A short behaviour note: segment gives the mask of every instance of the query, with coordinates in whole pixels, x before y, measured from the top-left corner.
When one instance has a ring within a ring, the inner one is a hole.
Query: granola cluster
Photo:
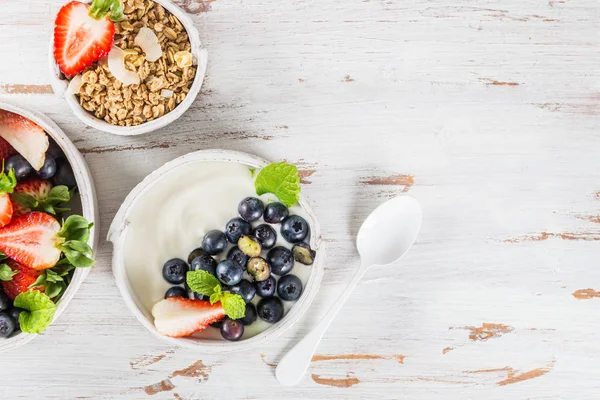
[[[158,118],[171,111],[184,100],[193,82],[196,72],[191,51],[191,46],[187,33],[179,20],[160,5],[150,0],[124,0],[123,5],[127,19],[114,25],[116,30],[114,45],[125,51],[125,67],[129,70],[136,72],[140,78],[140,84],[125,86],[111,75],[106,60],[101,60],[87,68],[82,74],[82,84],[79,90],[79,102],[84,109],[92,113],[98,118],[118,126],[133,126]],[[151,62],[145,59],[144,52],[140,47],[134,44],[134,39],[143,26],[153,30],[157,37],[163,54],[158,60]]]

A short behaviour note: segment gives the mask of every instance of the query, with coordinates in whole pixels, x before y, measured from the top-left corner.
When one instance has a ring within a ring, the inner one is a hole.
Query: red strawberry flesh
[[[108,54],[114,41],[115,27],[113,22],[106,17],[95,19],[89,15],[89,5],[76,1],[71,1],[61,8],[55,21],[54,36],[54,57],[62,72],[69,76],[76,75],[94,62]]]
[[[13,218],[10,224],[0,229],[0,250],[4,252],[7,256],[16,261],[36,270],[41,270],[53,267],[59,260],[61,252],[56,246],[58,242],[56,234],[60,231],[61,227],[58,221],[50,215],[40,212],[32,212],[32,213]]]
[[[164,335],[171,337],[184,337],[203,330],[207,328],[209,324],[220,320],[226,315],[220,303],[211,304],[207,301],[186,299],[181,297],[170,297],[156,303],[152,309],[152,313],[155,319],[154,323],[157,331]]]
[[[29,195],[40,202],[43,202],[48,196],[52,187],[51,181],[33,177],[18,183],[14,188],[14,192],[19,193],[24,193]],[[32,212],[29,208],[24,208],[16,202],[12,201],[14,217]],[[2,210],[0,205],[0,215]]]
[[[8,193],[0,193],[0,228],[6,226],[11,220],[13,216],[13,207],[12,202]]]
[[[12,278],[10,281],[2,281],[2,288],[8,297],[13,300],[21,293],[25,292],[31,289],[45,291],[43,286],[30,287],[37,279],[41,274],[41,272],[20,264],[13,260],[7,260],[6,263],[13,271],[19,271]]]

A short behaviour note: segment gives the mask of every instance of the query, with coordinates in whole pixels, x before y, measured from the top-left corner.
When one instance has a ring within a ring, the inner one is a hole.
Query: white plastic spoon
[[[420,205],[417,200],[409,196],[399,196],[388,201],[376,208],[363,223],[357,235],[357,248],[361,258],[361,265],[351,281],[331,308],[315,328],[290,350],[281,360],[276,369],[276,377],[281,384],[288,386],[293,386],[299,382],[307,369],[322,337],[332,321],[350,295],[369,267],[377,265],[382,266],[390,264],[401,258],[410,248],[416,239],[421,225],[422,213]]]

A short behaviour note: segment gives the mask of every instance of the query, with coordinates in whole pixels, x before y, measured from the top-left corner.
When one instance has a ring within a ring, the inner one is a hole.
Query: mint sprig
[[[188,271],[186,277],[186,282],[192,291],[207,296],[209,296],[211,305],[220,301],[226,315],[232,319],[239,319],[245,317],[245,303],[243,299],[240,295],[222,291],[222,287],[218,279],[205,270],[198,270],[196,271]]]
[[[91,5],[89,12],[90,16],[95,19],[101,19],[109,15],[110,20],[117,22],[122,21],[125,17],[123,12],[123,8],[120,0],[94,0]]]
[[[90,267],[95,264],[93,257],[93,251],[87,243],[93,223],[89,223],[86,219],[81,216],[75,215],[70,215],[63,224],[61,229],[56,236],[65,240],[56,247],[63,252],[69,264],[75,267],[82,268]]]
[[[29,291],[21,293],[14,299],[14,306],[25,310],[19,315],[19,322],[21,330],[26,333],[33,333],[38,334],[43,332],[51,323],[56,310],[56,306],[49,296],[37,290],[29,290]]]
[[[255,188],[258,195],[267,193],[271,193],[277,196],[279,200],[289,207],[298,202],[300,191],[300,178],[296,166],[283,162],[279,162],[268,165],[262,168],[258,174],[255,181]]]

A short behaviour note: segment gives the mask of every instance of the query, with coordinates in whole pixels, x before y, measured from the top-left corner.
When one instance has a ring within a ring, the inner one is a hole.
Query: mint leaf
[[[88,222],[84,217],[77,215],[71,215],[64,221],[60,232],[56,235],[64,238],[68,241],[75,241],[88,242],[90,230],[94,224]]]
[[[237,294],[233,294],[225,291],[222,295],[221,302],[223,308],[227,316],[232,319],[239,319],[245,317],[245,308],[246,310],[245,302],[241,296]]]
[[[56,310],[56,306],[45,293],[35,290],[29,290],[29,291],[21,293],[14,299],[14,306],[26,310],[22,312],[19,317],[19,323],[22,331],[28,333],[34,333],[38,334],[43,332],[51,323]]]
[[[3,281],[11,281],[14,275],[15,275],[19,272],[18,271],[14,271],[6,264],[0,264],[0,280]]]
[[[90,267],[95,264],[95,260],[93,258],[93,252],[90,246],[83,242],[74,240],[70,240],[63,243],[57,246],[64,254],[69,263],[74,266],[78,268],[85,268]]]
[[[56,301],[61,294],[66,290],[66,283],[64,282],[47,282],[45,288],[45,292],[48,297],[52,299],[53,297]]]
[[[258,195],[269,193],[275,194],[279,200],[288,206],[291,206],[298,202],[300,191],[300,179],[296,166],[283,162],[279,162],[268,165],[261,169],[256,178],[255,183],[255,188]]]
[[[59,203],[64,203],[68,202],[71,198],[71,193],[67,186],[62,185],[53,186],[45,200],[46,201],[54,204]]]
[[[199,270],[195,271],[188,271],[186,275],[186,281],[188,285],[192,291],[206,296],[211,296],[215,293],[220,293],[221,287],[219,282],[216,277],[215,277],[208,272],[203,270]]]
[[[14,169],[11,168],[7,174],[4,172],[0,173],[0,192],[7,193],[13,193],[14,187],[16,186],[17,182]]]

